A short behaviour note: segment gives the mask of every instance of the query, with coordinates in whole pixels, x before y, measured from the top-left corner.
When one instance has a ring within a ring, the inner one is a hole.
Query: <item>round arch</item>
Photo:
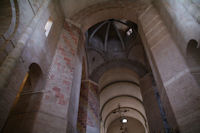
[[[120,121],[120,119],[117,119],[112,122],[109,126],[107,131],[109,132],[107,133],[121,133],[122,131],[133,132],[141,133],[145,133],[145,128],[141,122],[134,118],[130,117],[126,118],[128,121],[126,124],[122,124]]]
[[[71,16],[70,17],[71,20],[76,23],[81,24],[83,33],[84,32],[87,31],[90,27],[98,23],[99,22],[109,19],[126,19],[138,24],[138,16],[149,6],[151,2],[149,0],[145,1],[137,0],[135,2],[127,1],[123,1],[123,5],[120,1],[114,2],[104,2],[92,5],[92,6],[87,7],[82,10]],[[131,15],[130,13],[131,11]]]
[[[127,118],[131,118],[135,119],[144,127],[145,131],[145,133],[149,132],[148,131],[148,126],[147,121],[144,115],[138,110],[134,108],[128,107],[123,107],[120,109],[124,109],[129,111],[125,113],[127,114],[124,114],[123,117]],[[115,121],[119,119],[120,119],[120,117],[118,113],[109,112],[109,113],[105,119],[102,123],[101,133],[107,133],[107,129],[108,130],[110,125]]]
[[[198,84],[200,85],[200,79],[198,75],[200,74],[198,74],[200,71],[200,44],[198,44],[198,42],[196,40],[192,39],[188,42],[187,49],[187,62],[191,73],[194,77]]]
[[[138,24],[138,28],[142,28],[139,24],[138,20],[138,16],[140,16],[142,12],[146,11],[145,10],[149,5],[149,3],[143,4],[140,0],[136,0],[136,2],[135,3],[131,3],[125,2],[127,4],[121,5],[117,2],[113,5],[109,4],[109,2],[104,3],[91,6],[82,10],[71,17],[70,19],[74,22],[79,24],[79,23],[83,24],[81,26],[83,32],[87,31],[90,27],[98,23],[99,22],[109,19],[125,19],[133,22],[137,24]],[[92,75],[90,78],[95,81],[97,82],[98,81],[100,76],[104,71],[102,72],[94,71],[95,75],[99,75],[97,74],[100,73],[99,76],[95,77],[95,79]],[[144,74],[145,73],[145,69],[143,69]],[[143,68],[145,67],[141,67],[139,68]],[[130,13],[131,11],[131,15]],[[137,70],[136,68],[135,70]]]

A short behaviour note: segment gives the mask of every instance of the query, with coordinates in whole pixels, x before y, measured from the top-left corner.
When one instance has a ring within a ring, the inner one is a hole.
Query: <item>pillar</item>
[[[185,133],[198,133],[200,130],[200,116],[199,118],[200,110],[200,91],[199,86],[192,75],[180,50],[176,43],[173,39],[166,26],[164,22],[155,8],[151,4],[139,17],[139,21],[140,29],[139,29],[144,46],[149,59],[150,64],[153,72],[154,77],[158,84],[158,88],[161,98],[161,100],[166,111],[167,116],[169,111],[172,115],[174,113],[177,123],[180,129],[180,132]],[[172,113],[170,111],[170,106],[172,109]]]
[[[78,133],[99,133],[100,129],[100,123],[99,114],[100,110],[99,105],[99,86],[95,83],[93,81],[87,80],[83,80],[81,86],[80,101],[79,106],[78,123],[77,122],[78,129]]]
[[[72,84],[74,76],[74,72],[76,67],[78,58],[78,53],[77,55],[78,49],[79,39],[82,34],[78,26],[74,25],[72,22],[68,21],[67,20],[64,24],[64,28],[60,36],[55,53],[48,75],[46,82],[45,88],[44,89],[40,107],[37,113],[37,115],[34,121],[32,132],[39,133],[49,132],[54,133],[67,133],[68,114],[70,98],[72,90]]]
[[[144,105],[148,120],[150,132],[154,133],[155,132],[177,132],[178,130],[177,124],[175,119],[174,116],[173,118],[174,114],[172,114],[171,107],[168,107],[168,110],[164,110],[162,101],[160,101],[160,95],[158,91],[157,87],[155,83],[154,78],[150,72],[140,79],[140,86],[143,98],[143,101]],[[168,101],[165,101],[165,105],[166,103]],[[166,114],[167,111],[167,116]],[[169,104],[168,102],[167,104]],[[170,112],[169,110],[170,108]]]
[[[150,132],[154,133],[155,131],[156,133],[159,132],[164,131],[164,128],[159,108],[158,103],[156,99],[155,91],[154,91],[152,83],[152,78],[149,73],[148,75],[145,75],[140,81],[141,94],[142,94],[145,111],[148,119],[149,128]]]
[[[74,71],[72,87],[70,98],[68,111],[68,115],[67,118],[68,116],[67,129],[67,133],[77,133],[77,121],[78,117],[79,101],[80,93],[81,83],[82,73],[82,69],[85,69],[83,68],[82,67],[82,59],[78,58],[76,60],[76,65]]]

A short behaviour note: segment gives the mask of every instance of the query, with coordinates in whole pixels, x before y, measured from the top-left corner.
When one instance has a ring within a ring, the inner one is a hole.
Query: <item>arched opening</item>
[[[127,123],[122,123],[121,119],[120,118],[115,120],[109,125],[108,129],[108,133],[133,133],[131,132],[138,133],[145,133],[145,129],[141,123],[136,119],[129,117],[127,118],[125,119],[127,119]]]
[[[33,63],[29,66],[29,70],[24,78],[24,79],[21,85],[18,93],[15,100],[13,105],[10,111],[9,115],[2,131],[2,133],[12,132],[22,132],[20,131],[26,132],[30,132],[32,128],[31,126],[33,125],[35,117],[36,117],[36,113],[38,110],[40,106],[41,99],[43,94],[42,92],[44,83],[42,71],[38,64],[34,63]],[[22,128],[24,124],[28,125],[26,129]],[[27,118],[28,120],[29,123],[27,123]]]
[[[190,69],[190,71],[195,78],[199,85],[200,85],[200,46],[196,40],[192,39],[188,42],[187,51],[187,59],[188,65]]]
[[[145,132],[149,132],[148,124],[145,111],[143,104],[143,100],[140,88],[140,79],[150,70],[148,64],[142,43],[140,37],[138,33],[138,29],[137,24],[128,20],[124,19],[110,19],[100,22],[89,28],[86,34],[86,50],[88,63],[88,67],[89,71],[88,75],[90,79],[98,83],[99,87],[98,98],[99,96],[100,112],[100,133],[109,133],[108,129],[109,125],[119,118],[118,113],[112,113],[117,111],[119,105],[122,110],[129,110],[124,114],[128,117],[132,117],[138,120],[142,125]],[[87,94],[86,98],[90,98]],[[85,128],[87,129],[87,125]]]
[[[24,86],[22,93],[33,92],[42,90],[42,86],[43,88],[42,83],[44,81],[40,80],[42,79],[42,71],[40,67],[35,63],[33,63],[29,66],[28,77]]]
[[[152,92],[150,95],[143,94],[150,92],[140,91],[146,87],[140,89],[140,83],[143,77],[151,73],[151,69],[144,50],[143,44],[140,37],[137,24],[133,22],[123,18],[117,19],[113,19],[109,18],[108,20],[105,20],[95,24],[86,31],[86,49],[88,64],[88,72],[89,79],[98,83],[99,87],[99,93],[98,93],[100,104],[100,133],[107,133],[108,125],[116,119],[119,118],[114,115],[111,115],[113,110],[117,109],[119,103],[122,108],[131,108],[132,111],[129,112],[129,116],[136,118],[143,124],[145,128],[145,132],[148,132],[151,128],[151,132],[156,131],[160,132],[165,131],[169,131],[172,127],[166,126],[162,126],[166,118],[162,119],[158,103],[152,84],[148,86]],[[151,106],[147,105],[151,100],[151,104],[156,108],[153,110],[159,113],[154,118],[152,109],[151,111]],[[159,127],[156,127],[155,121],[160,121]],[[144,102],[143,100],[143,96],[148,96]],[[148,122],[150,119],[151,121],[150,128]],[[148,116],[145,114],[147,109]],[[88,26],[86,23],[84,29]],[[133,103],[133,105],[127,104],[128,103]],[[144,82],[152,82],[151,80]],[[93,23],[92,19],[90,23]],[[87,126],[83,128],[87,128]]]
[[[148,124],[145,111],[143,104],[143,100],[139,83],[140,78],[138,74],[129,68],[123,67],[116,67],[118,68],[107,69],[101,76],[99,80],[100,92],[99,90],[100,101],[100,105],[101,129],[101,133],[112,133],[113,131],[118,132],[127,132],[124,130],[120,130],[119,120],[118,122],[118,126],[117,130],[116,128],[111,129],[110,125],[112,125],[112,123],[116,122],[116,119],[121,119],[121,117],[131,117],[135,119],[140,123],[142,123],[142,125],[144,133],[149,131],[148,126]],[[138,130],[134,130],[139,132],[140,132],[139,129]],[[129,133],[131,129],[129,129]],[[136,124],[137,125],[132,125],[134,126],[138,125]]]
[[[138,25],[140,35],[145,47],[145,52],[148,56],[149,61],[158,86],[158,88],[164,108],[167,113],[167,118],[169,121],[170,128],[177,129],[179,125],[181,130],[185,131],[190,129],[183,129],[185,128],[178,119],[186,118],[185,113],[181,114],[180,115],[179,110],[187,110],[189,112],[190,109],[183,105],[178,106],[172,103],[176,103],[183,100],[188,97],[184,93],[182,88],[178,86],[178,85],[183,78],[191,79],[191,76],[182,75],[182,71],[189,73],[185,62],[186,61],[181,60],[182,56],[177,48],[175,43],[167,30],[167,28],[160,16],[154,5],[145,5],[145,3],[136,3],[139,1],[135,1],[127,4],[123,2],[123,6],[116,2],[115,4],[107,2],[101,4],[97,4],[84,9],[72,16],[71,18],[74,22],[82,24],[83,31],[87,31],[91,27],[99,22],[105,21],[112,18],[121,20],[122,19],[126,19],[130,20]],[[193,91],[188,87],[190,83],[189,82],[193,82],[195,84],[190,87],[197,88],[195,81],[188,80],[188,82],[185,85],[185,87],[189,89],[186,91],[195,96],[189,99],[194,100],[199,96],[192,92],[197,92],[195,90]],[[98,78],[92,75],[90,78],[97,82],[99,77],[104,72],[105,67],[99,71],[95,71],[93,75],[98,75]],[[186,105],[196,109],[194,104],[189,104],[190,102]],[[193,120],[186,121],[186,123],[191,123],[192,126]],[[183,96],[176,97],[181,91]],[[156,128],[155,120],[151,119],[154,120],[150,123],[154,123],[155,130]],[[175,94],[173,88],[179,90]],[[165,51],[167,55],[163,54]],[[179,60],[180,64],[176,61]],[[184,68],[181,68],[183,64]],[[181,117],[176,117],[181,115]],[[159,129],[155,131],[160,131]],[[185,121],[183,122],[185,125]],[[176,75],[178,78],[177,80]]]

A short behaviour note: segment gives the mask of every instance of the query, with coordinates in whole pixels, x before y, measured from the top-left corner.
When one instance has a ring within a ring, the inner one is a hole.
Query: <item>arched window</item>
[[[39,66],[40,65],[35,64],[37,63],[32,63],[29,68],[28,77],[26,82],[23,88],[22,94],[23,93],[37,91],[41,90],[42,88],[41,89],[42,83],[41,79],[42,77],[42,71]]]
[[[196,40],[192,39],[188,42],[187,51],[187,59],[188,65],[192,74],[196,79],[199,83],[200,85],[200,46]]]

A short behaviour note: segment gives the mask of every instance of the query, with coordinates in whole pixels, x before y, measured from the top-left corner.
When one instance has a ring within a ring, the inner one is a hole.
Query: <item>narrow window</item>
[[[54,22],[50,19],[49,19],[46,24],[45,27],[45,33],[46,37],[47,37],[49,33],[53,23]]]

